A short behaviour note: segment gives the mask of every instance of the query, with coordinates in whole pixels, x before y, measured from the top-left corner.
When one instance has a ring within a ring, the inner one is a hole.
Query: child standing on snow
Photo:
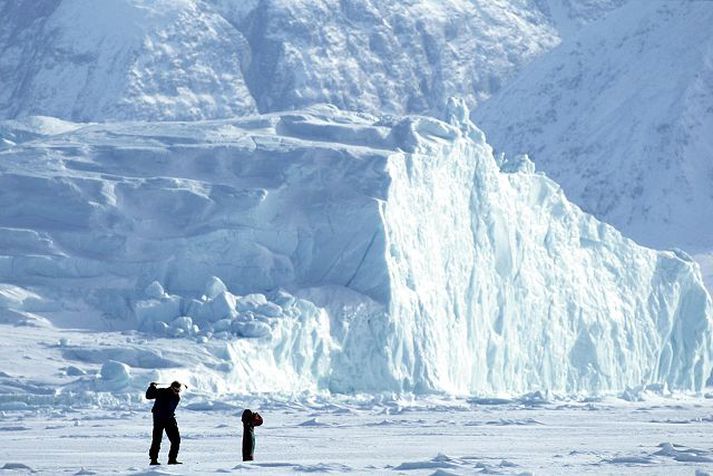
[[[255,438],[254,431],[254,427],[262,425],[263,421],[262,417],[257,412],[253,412],[249,409],[245,409],[242,415],[243,430],[242,449],[243,461],[250,461],[254,460]]]

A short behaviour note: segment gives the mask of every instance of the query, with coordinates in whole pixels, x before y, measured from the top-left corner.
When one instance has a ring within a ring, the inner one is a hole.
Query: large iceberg
[[[190,365],[205,367],[192,383],[226,391],[325,389],[337,392],[376,392],[519,393],[540,390],[571,394],[607,392],[649,384],[664,384],[672,389],[701,390],[711,370],[711,300],[703,286],[697,265],[681,252],[643,248],[569,202],[557,184],[535,169],[527,157],[495,157],[482,132],[470,122],[464,103],[454,100],[448,106],[448,122],[419,116],[385,117],[343,112],[331,106],[317,106],[301,111],[205,122],[76,124],[45,118],[0,122],[0,245],[0,311],[6,316],[43,316],[58,326],[138,330],[218,352],[231,364],[219,365],[197,352]],[[67,358],[115,360],[131,366],[130,355],[68,348]],[[134,364],[146,368],[151,364],[136,358]]]

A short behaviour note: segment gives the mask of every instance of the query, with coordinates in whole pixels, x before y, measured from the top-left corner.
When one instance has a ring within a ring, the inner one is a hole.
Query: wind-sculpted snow
[[[44,118],[0,123],[6,146],[0,153],[0,283],[3,323],[138,332],[154,341],[128,340],[118,350],[98,344],[60,342],[63,358],[76,362],[77,383],[67,387],[115,391],[141,386],[144,379],[176,374],[196,388],[219,392],[325,390],[340,392],[444,392],[466,394],[520,394],[525,392],[596,393],[661,384],[671,389],[700,390],[710,372],[711,304],[696,266],[685,254],[644,249],[569,203],[556,183],[536,171],[527,157],[496,158],[460,101],[449,106],[450,123],[418,116],[398,118],[345,113],[327,105],[296,112],[208,122],[73,124]],[[97,378],[81,375],[86,364],[96,366]]]

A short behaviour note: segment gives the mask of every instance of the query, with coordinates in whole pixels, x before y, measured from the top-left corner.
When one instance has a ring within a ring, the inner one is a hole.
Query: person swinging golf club
[[[152,410],[153,416],[153,433],[151,446],[149,451],[150,465],[159,465],[158,457],[164,430],[171,444],[168,456],[168,464],[183,464],[177,460],[180,444],[180,434],[175,415],[175,410],[180,400],[181,387],[186,386],[175,380],[168,388],[158,388],[156,382],[151,382],[146,392],[146,398],[150,400],[155,399]]]

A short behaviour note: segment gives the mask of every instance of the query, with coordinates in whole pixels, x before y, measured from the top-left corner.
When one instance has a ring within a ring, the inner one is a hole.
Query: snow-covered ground
[[[160,460],[163,466],[149,469],[147,454],[151,431],[150,403],[118,404],[103,408],[52,406],[3,411],[0,421],[0,470],[18,468],[2,474],[104,474],[282,474],[321,473],[430,475],[503,474],[580,474],[701,475],[713,473],[713,446],[709,437],[713,420],[713,400],[650,397],[646,400],[630,402],[618,399],[586,401],[537,401],[397,400],[370,398],[345,400],[238,398],[218,402],[212,410],[187,394],[176,415],[183,435],[179,459],[186,463],[181,467],[165,466],[168,442],[164,439]],[[256,429],[256,462],[240,462],[240,414],[245,406],[261,411],[266,424]]]
[[[551,394],[537,392],[517,397],[454,398],[443,395],[417,398],[386,393],[344,396],[320,392],[285,392],[222,394],[194,385],[185,392],[176,414],[182,434],[181,467],[165,466],[168,441],[164,440],[160,469],[149,469],[147,454],[151,430],[150,401],[142,399],[145,388],[151,380],[200,382],[201,376],[182,368],[170,367],[158,357],[189,364],[199,349],[179,339],[147,340],[139,333],[99,333],[47,327],[2,326],[4,344],[0,349],[0,469],[9,474],[181,474],[251,473],[258,474],[322,473],[443,475],[488,474],[695,474],[713,474],[713,446],[709,437],[713,420],[713,399],[666,392],[664,388],[631,389],[609,397],[560,398]],[[132,367],[127,380],[121,371],[112,373],[86,355],[82,362],[76,352],[91,343],[107,352],[130,355],[128,348],[142,344],[156,353],[141,352],[144,367]],[[241,414],[243,408],[257,409],[265,417],[266,423],[257,429],[256,462],[240,462]]]

